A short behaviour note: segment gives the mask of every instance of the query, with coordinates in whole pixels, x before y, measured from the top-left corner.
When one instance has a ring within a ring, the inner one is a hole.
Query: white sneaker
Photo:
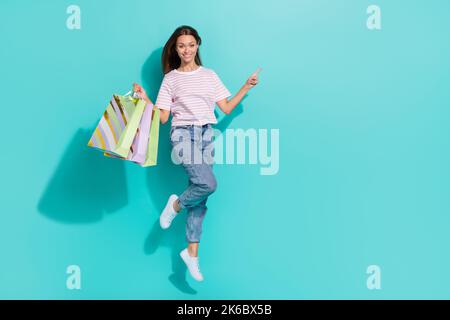
[[[174,202],[178,199],[178,195],[172,194],[169,198],[167,203],[163,211],[160,216],[160,225],[162,229],[166,229],[170,227],[172,221],[175,217],[178,214],[173,207]]]
[[[179,253],[181,257],[185,263],[191,275],[195,280],[199,281],[203,281],[203,276],[201,273],[199,265],[199,258],[197,257],[193,257],[189,255],[187,248],[186,248]]]

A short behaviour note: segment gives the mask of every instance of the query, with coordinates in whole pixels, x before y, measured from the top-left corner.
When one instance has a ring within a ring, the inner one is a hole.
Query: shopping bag
[[[142,117],[135,137],[132,145],[130,153],[127,159],[140,164],[144,163],[146,159],[147,149],[149,142],[149,135],[150,133],[153,108],[153,104],[147,104]]]
[[[158,145],[159,139],[160,117],[160,110],[157,108],[153,108],[151,124],[150,125],[150,130],[148,139],[148,143],[145,161],[143,164],[141,164],[142,167],[153,166],[157,164]]]
[[[88,143],[88,146],[99,149],[105,153],[114,157],[128,158],[131,148],[146,105],[146,100],[136,98],[126,95],[123,96],[114,94],[102,116]]]
[[[157,157],[159,137],[160,115],[160,110],[150,104],[147,104],[134,140],[129,153],[126,158],[104,152],[105,156],[132,161],[139,164],[143,167],[153,166],[157,164]]]

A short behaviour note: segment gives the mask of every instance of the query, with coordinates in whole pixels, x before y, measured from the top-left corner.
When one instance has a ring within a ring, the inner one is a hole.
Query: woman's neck
[[[183,72],[187,72],[196,70],[199,66],[194,62],[196,61],[192,61],[192,62],[188,64],[183,64],[185,63],[181,62],[180,67],[176,70]]]

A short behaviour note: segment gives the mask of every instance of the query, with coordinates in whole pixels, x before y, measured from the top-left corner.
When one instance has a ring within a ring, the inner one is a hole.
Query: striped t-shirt
[[[196,70],[187,72],[182,72],[175,69],[165,75],[160,88],[155,104],[157,108],[171,111],[173,117],[172,122],[172,126],[179,125],[203,125],[209,123],[216,124],[217,120],[214,114],[215,103],[231,95],[218,76],[213,70],[200,66]]]

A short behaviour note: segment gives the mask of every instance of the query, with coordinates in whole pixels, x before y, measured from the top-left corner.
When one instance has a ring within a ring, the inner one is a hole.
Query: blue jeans
[[[186,226],[186,239],[189,243],[200,242],[202,230],[202,223],[207,210],[206,202],[209,196],[216,190],[217,184],[213,171],[214,141],[212,124],[201,125],[188,125],[172,126],[170,132],[170,138],[172,146],[172,159],[183,166],[189,178],[189,184],[187,188],[179,197],[180,209],[186,208],[188,212]]]

